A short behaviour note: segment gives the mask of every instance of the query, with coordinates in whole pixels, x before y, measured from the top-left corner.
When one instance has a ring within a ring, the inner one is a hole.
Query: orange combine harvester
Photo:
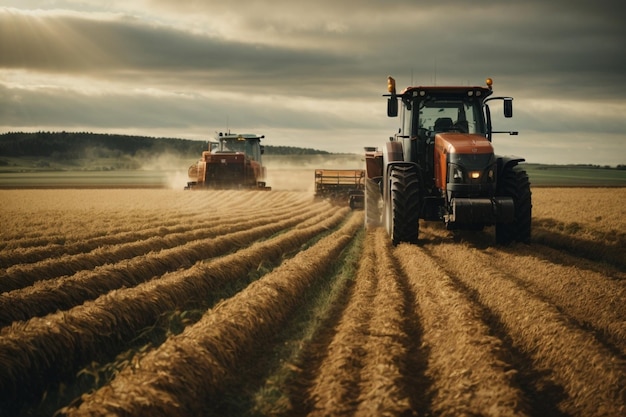
[[[203,151],[201,159],[188,168],[189,181],[184,189],[245,189],[272,190],[266,184],[266,167],[262,164],[263,147],[259,142],[265,137],[248,134],[234,134],[228,133],[219,133],[214,141],[208,142],[208,151]]]

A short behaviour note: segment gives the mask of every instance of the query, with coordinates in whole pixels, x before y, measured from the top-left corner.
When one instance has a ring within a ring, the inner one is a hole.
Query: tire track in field
[[[156,236],[140,241],[132,241],[119,244],[100,247],[90,252],[67,255],[31,264],[16,265],[0,272],[0,293],[27,287],[37,282],[64,276],[70,276],[82,270],[89,270],[105,264],[111,264],[161,250],[170,249],[175,246],[184,245],[196,240],[203,240],[224,234],[244,230],[257,225],[266,224],[283,219],[292,213],[296,216],[311,210],[311,205],[303,206],[285,210],[282,215],[273,210],[264,210],[251,217],[249,211],[239,216],[231,216],[230,218],[217,220],[212,226],[194,228],[189,231],[160,237]]]
[[[225,224],[235,224],[250,218],[250,207],[256,206],[247,204],[244,209],[235,210],[225,213],[223,209],[212,214],[209,220],[206,215],[181,213],[174,216],[168,215],[165,219],[161,216],[156,216],[150,221],[140,214],[130,217],[125,223],[124,230],[113,233],[109,229],[104,236],[102,230],[96,233],[92,232],[82,235],[76,234],[74,226],[64,233],[54,237],[48,236],[49,241],[38,240],[36,245],[29,245],[29,247],[18,247],[0,251],[0,268],[8,268],[14,265],[33,263],[63,255],[70,255],[83,254],[106,245],[114,245],[178,233],[182,233],[205,228],[212,225]],[[298,210],[311,204],[308,200],[287,198],[275,204],[259,204],[259,210],[255,213],[255,217],[262,217],[273,213]]]
[[[167,249],[151,252],[144,256],[138,256],[127,261],[104,266],[60,279],[40,281],[31,286],[6,293],[0,294],[0,327],[7,325],[16,320],[26,320],[35,316],[42,316],[57,310],[64,310],[123,286],[130,287],[170,271],[189,266],[198,261],[223,254],[259,239],[269,236],[282,230],[310,220],[319,221],[328,215],[329,206],[324,204],[310,207],[300,213],[287,213],[280,217],[275,214],[247,222],[242,222],[234,226],[226,226],[230,233],[212,233],[213,237],[187,243]]]
[[[191,224],[184,226],[179,222],[175,222],[167,221],[156,227],[146,228],[144,227],[140,230],[126,231],[110,235],[100,236],[93,238],[86,237],[82,241],[69,243],[67,237],[57,237],[54,241],[62,243],[49,243],[44,245],[29,247],[22,247],[6,250],[0,253],[0,268],[6,268],[21,264],[32,264],[47,259],[57,257],[64,255],[73,255],[91,251],[102,246],[114,245],[148,239],[154,237],[164,237],[170,234],[187,232],[195,229],[199,227],[207,227],[211,225],[211,221],[199,222],[195,225]]]
[[[523,380],[519,383],[532,392],[528,395],[535,396],[531,405],[538,414],[556,414],[561,413],[573,416],[606,415],[622,415],[626,407],[626,400],[624,382],[626,378],[626,364],[595,339],[593,335],[574,324],[553,305],[536,296],[522,287],[504,271],[493,266],[493,259],[481,250],[471,248],[465,245],[438,244],[427,246],[427,251],[458,284],[466,288],[486,310],[486,314],[494,321],[494,331],[503,332],[502,337],[509,340],[512,351],[521,363],[517,366]]]
[[[420,247],[403,244],[394,249],[394,255],[402,269],[415,296],[414,308],[422,323],[423,333],[422,340],[424,348],[428,355],[428,367],[425,374],[431,381],[429,393],[424,393],[431,401],[430,408],[433,414],[440,416],[481,415],[520,416],[529,415],[527,399],[515,381],[516,372],[507,360],[501,341],[493,336],[488,326],[482,319],[480,310],[455,284],[437,262]]]
[[[70,210],[45,215],[38,223],[33,223],[32,215],[28,222],[19,222],[13,226],[18,229],[13,233],[2,231],[3,240],[0,244],[0,251],[15,249],[27,250],[51,244],[64,245],[71,245],[94,239],[105,239],[101,244],[106,244],[109,236],[128,232],[131,226],[135,232],[141,233],[146,229],[161,227],[174,227],[178,225],[206,219],[209,215],[216,220],[225,217],[242,215],[253,207],[264,209],[271,206],[277,211],[288,210],[293,206],[298,206],[310,202],[310,197],[305,194],[274,192],[211,191],[206,193],[193,193],[196,197],[180,198],[188,193],[175,193],[164,197],[182,200],[173,206],[165,204],[163,207],[157,206],[148,211],[136,208],[125,212],[106,212],[106,215],[99,215],[98,211]],[[234,201],[241,202],[233,207]]]
[[[340,229],[284,263],[265,276],[234,296],[207,312],[202,319],[179,335],[172,337],[157,349],[142,358],[137,369],[126,368],[114,380],[91,395],[85,397],[79,407],[67,410],[67,416],[95,416],[113,413],[126,415],[177,416],[202,415],[230,381],[240,378],[239,365],[252,350],[259,347],[260,341],[269,341],[276,335],[276,329],[289,319],[290,314],[298,307],[300,299],[311,284],[333,261],[353,238],[357,230],[362,227],[363,217],[353,213],[350,220]],[[147,401],[136,401],[142,397]]]
[[[606,236],[606,233],[601,234],[585,228],[577,223],[565,224],[549,219],[533,219],[533,242],[540,243],[561,251],[565,251],[576,257],[583,257],[594,262],[603,261],[613,266],[622,272],[626,272],[626,258],[624,255],[624,248],[626,245],[626,233],[617,233],[612,236]],[[607,241],[607,237],[612,239]],[[587,235],[581,236],[586,233]]]
[[[578,259],[568,256],[570,262],[562,263],[549,263],[544,259],[559,255],[554,250],[544,247],[529,247],[517,244],[514,248],[501,250],[490,248],[484,254],[495,267],[508,272],[516,283],[544,301],[554,305],[563,313],[575,320],[582,327],[596,334],[601,342],[611,349],[621,352],[622,358],[626,357],[626,310],[623,305],[626,298],[626,282],[617,281],[597,272],[590,271],[580,267]]]
[[[345,415],[412,415],[417,407],[415,396],[411,396],[409,386],[420,385],[410,383],[420,372],[416,359],[409,357],[416,352],[419,341],[410,339],[418,335],[407,333],[412,318],[406,316],[407,295],[392,260],[388,239],[381,239],[380,232],[368,231],[353,290],[342,316],[336,326],[334,336],[328,345],[325,353],[317,363],[317,373],[310,371],[305,372],[314,376],[312,382],[301,385],[308,386],[308,416]]]
[[[77,369],[85,365],[82,361],[97,361],[117,351],[143,329],[155,323],[160,314],[191,304],[205,305],[219,287],[246,278],[249,272],[264,262],[275,262],[286,253],[300,248],[303,243],[336,226],[351,212],[344,208],[325,218],[280,234],[269,240],[258,242],[245,249],[209,262],[196,264],[188,270],[173,272],[162,277],[131,288],[117,290],[67,311],[58,312],[42,318],[34,318],[26,322],[18,322],[3,329],[0,335],[0,360],[4,366],[0,368],[0,406],[9,402],[36,396],[50,383],[72,377]],[[359,220],[351,220],[352,227]]]
[[[155,213],[149,217],[145,212],[136,211],[121,214],[115,212],[109,213],[105,216],[101,216],[96,212],[73,212],[47,213],[49,217],[37,224],[26,223],[15,234],[15,239],[7,235],[8,240],[0,250],[20,249],[24,250],[33,249],[51,244],[70,244],[92,239],[103,238],[112,235],[127,232],[129,224],[135,224],[139,226],[153,227],[152,225],[162,225],[164,221],[169,225],[175,225],[197,216],[193,214],[176,214],[168,220],[163,219],[163,216]],[[68,234],[68,229],[73,232]]]

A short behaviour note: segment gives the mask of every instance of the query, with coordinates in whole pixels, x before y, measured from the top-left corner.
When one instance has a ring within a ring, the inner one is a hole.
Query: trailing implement
[[[395,79],[388,77],[388,117],[398,116],[398,100],[402,103],[402,127],[380,151],[377,147],[365,147],[366,163],[365,196],[366,225],[383,224],[395,245],[401,242],[417,243],[419,233],[419,220],[443,221],[449,230],[482,230],[485,226],[496,225],[496,243],[507,244],[515,241],[528,243],[530,239],[531,221],[531,194],[528,176],[520,164],[525,158],[510,156],[495,156],[492,141],[493,133],[518,134],[514,131],[493,131],[489,102],[495,100],[502,101],[504,117],[512,117],[512,97],[492,97],[492,80],[488,78],[485,86],[452,86],[408,87],[400,93],[396,93]]]
[[[351,209],[362,209],[364,206],[364,186],[365,170],[361,169],[315,169],[315,198],[327,198],[331,200],[343,202],[348,202]]]

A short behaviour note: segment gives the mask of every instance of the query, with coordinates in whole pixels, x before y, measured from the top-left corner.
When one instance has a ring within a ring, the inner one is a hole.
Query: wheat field
[[[492,228],[478,233],[451,233],[435,222],[420,225],[420,244],[392,246],[382,228],[364,229],[363,213],[313,198],[312,192],[287,190],[266,192],[236,191],[187,192],[161,189],[116,189],[0,190],[0,416],[355,416],[622,416],[626,411],[626,188],[534,188],[533,193],[533,228],[531,245],[494,246]]]

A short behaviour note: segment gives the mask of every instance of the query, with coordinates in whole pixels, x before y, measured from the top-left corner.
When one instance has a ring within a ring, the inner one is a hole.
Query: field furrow
[[[599,235],[587,229],[576,222],[565,224],[548,219],[536,219],[534,224],[533,235],[533,241],[550,247],[558,250],[565,251],[573,256],[582,257],[595,262],[601,261],[613,266],[623,272],[626,272],[626,258],[624,255],[624,247],[626,247],[626,233],[621,232],[607,235]]]
[[[199,306],[207,307],[207,300],[215,301],[211,294],[220,287],[246,278],[250,271],[267,262],[276,262],[285,254],[296,250],[308,240],[334,227],[346,217],[348,209],[342,209],[313,224],[283,233],[270,240],[256,243],[248,248],[206,263],[199,263],[186,270],[169,274],[136,287],[118,290],[67,311],[55,313],[42,318],[35,318],[25,322],[16,322],[10,327],[4,328],[0,337],[0,359],[4,366],[0,371],[0,402],[9,400],[12,396],[31,395],[44,389],[46,385],[61,378],[70,378],[78,367],[82,366],[80,358],[103,358],[119,349],[137,335],[142,329],[155,323],[161,314],[175,309]],[[26,385],[31,387],[30,392],[21,392],[20,387]]]
[[[626,358],[626,310],[623,303],[626,298],[626,281],[618,281],[598,272],[585,270],[575,258],[571,258],[565,263],[547,262],[545,258],[556,257],[558,253],[552,249],[538,246],[530,247],[520,245],[504,251],[490,248],[481,255],[482,262],[492,262],[494,267],[507,271],[512,279],[536,296],[554,305],[562,312],[572,318],[583,327],[597,334],[608,346],[617,348]]]
[[[237,216],[249,212],[250,206],[262,210],[270,207],[280,211],[308,202],[310,198],[304,193],[290,193],[286,192],[258,193],[246,191],[230,191],[220,190],[207,193],[196,193],[137,190],[133,193],[104,190],[94,193],[89,190],[41,190],[32,194],[26,202],[14,196],[30,192],[26,190],[14,191],[0,190],[0,195],[7,199],[8,204],[0,212],[0,223],[4,225],[0,233],[0,251],[11,249],[44,246],[51,244],[67,245],[133,231],[139,233],[147,229],[180,225],[209,217],[221,222],[229,216]]]
[[[431,399],[430,409],[434,415],[443,416],[476,415],[520,416],[529,415],[526,397],[515,381],[516,370],[508,363],[501,341],[492,335],[488,324],[483,321],[480,310],[454,282],[431,256],[416,246],[400,245],[394,252],[415,296],[415,307],[423,329],[423,349],[428,357],[428,365],[425,375],[431,382],[430,391],[421,394]]]
[[[554,385],[549,394],[554,412],[559,412],[574,416],[605,415],[620,415],[626,408],[626,399],[624,395],[624,382],[626,378],[626,366],[623,360],[616,357],[590,333],[571,323],[556,306],[534,295],[510,278],[507,271],[494,267],[489,256],[479,249],[451,244],[440,244],[427,247],[429,252],[449,275],[473,292],[478,301],[487,308],[498,321],[515,349],[529,361],[535,375],[548,375]],[[536,380],[530,384],[540,385],[546,381]],[[561,389],[563,394],[555,395]],[[539,392],[542,387],[535,387]]]
[[[73,255],[67,255],[31,264],[16,265],[0,272],[0,293],[14,290],[54,278],[65,276],[70,276],[80,271],[89,270],[105,264],[114,264],[123,260],[141,256],[152,252],[161,251],[184,245],[188,248],[193,245],[193,241],[201,242],[214,237],[245,230],[253,227],[278,221],[294,216],[307,216],[307,212],[311,212],[312,206],[298,207],[288,211],[278,212],[262,212],[252,218],[248,212],[240,217],[234,216],[230,222],[201,227],[182,233],[172,234],[162,237],[154,237],[143,240],[126,242],[127,243],[101,247],[92,251]],[[56,283],[43,284],[44,287],[56,286]]]
[[[286,321],[311,283],[351,240],[357,229],[361,227],[363,216],[355,215],[338,231],[320,241],[310,248],[300,253],[242,291],[209,311],[198,323],[185,329],[180,335],[170,338],[158,349],[146,355],[135,369],[125,369],[110,383],[91,395],[84,398],[79,408],[69,410],[68,416],[122,414],[129,415],[176,416],[201,415],[230,380],[237,377],[238,363],[263,340],[270,340],[279,326]],[[192,390],[181,388],[185,386],[194,386]],[[144,397],[147,401],[135,401]]]
[[[176,244],[177,237],[181,237],[187,241],[194,239],[190,234],[196,234],[195,239],[201,239],[212,235],[228,233],[228,227],[234,228],[239,227],[240,223],[250,219],[250,211],[238,211],[232,213],[208,216],[204,214],[190,216],[184,219],[161,218],[155,227],[148,227],[148,223],[140,217],[126,223],[127,227],[134,230],[94,237],[84,236],[78,241],[72,243],[66,242],[64,238],[58,236],[55,240],[63,243],[50,243],[43,245],[0,250],[0,267],[9,269],[14,265],[22,266],[48,259],[71,255],[82,256],[96,249],[101,252],[106,252],[106,245],[115,250],[117,245],[128,243],[132,243],[136,245],[147,244],[149,248],[153,245],[158,249],[156,243],[150,243],[160,238],[164,247],[170,247]],[[255,218],[267,217],[277,213],[288,211],[298,212],[308,205],[308,201],[284,206],[260,207],[256,214]],[[0,274],[0,283],[3,275],[10,273],[3,270]],[[109,262],[116,260],[112,258]]]
[[[420,221],[419,244],[393,246],[383,228],[364,227],[364,212],[350,210],[346,203],[315,199],[311,191],[284,191],[119,189],[0,190],[0,417],[102,416],[218,416],[229,417],[354,416],[494,416],[620,417],[626,414],[626,188],[533,188],[533,226],[530,244],[494,245],[494,226],[479,232],[446,230],[444,223]],[[312,177],[312,171],[293,169],[304,177]]]
[[[80,272],[71,276],[53,280],[41,280],[30,286],[22,289],[0,294],[0,327],[17,320],[26,320],[32,317],[44,315],[60,309],[66,309],[123,286],[130,287],[176,269],[189,267],[196,262],[218,256],[306,221],[313,218],[317,221],[328,215],[329,207],[323,204],[311,206],[304,213],[287,213],[245,222],[232,227],[233,231],[210,238],[193,241],[168,249],[151,252],[144,256],[138,256],[132,259]]]
[[[379,228],[372,233],[372,242],[367,242],[374,247],[375,259],[374,273],[378,276],[377,286],[371,307],[372,312],[367,333],[367,339],[364,348],[366,355],[360,378],[358,403],[355,414],[366,416],[394,415],[403,416],[414,414],[415,405],[411,392],[415,387],[408,383],[411,373],[416,370],[410,368],[411,361],[408,356],[412,353],[411,344],[418,344],[414,338],[418,335],[408,334],[407,322],[414,318],[407,307],[407,297],[404,278],[398,268],[396,259],[391,255],[391,244],[385,232]]]
[[[327,347],[320,346],[318,350],[324,349],[324,353],[317,354],[323,358],[319,363],[317,372],[306,372],[315,376],[309,384],[307,406],[310,416],[335,415],[410,415],[415,404],[409,394],[410,389],[406,379],[410,367],[408,355],[411,335],[407,334],[405,311],[406,296],[390,253],[390,242],[381,238],[384,234],[379,230],[368,232],[351,296],[341,318],[336,325],[333,337]]]

